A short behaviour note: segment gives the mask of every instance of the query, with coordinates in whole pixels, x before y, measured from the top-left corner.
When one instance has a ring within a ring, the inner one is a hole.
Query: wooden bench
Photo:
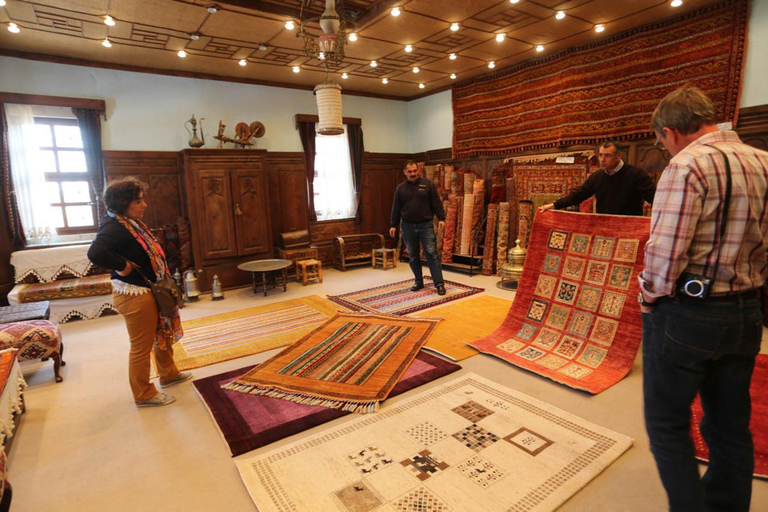
[[[385,247],[385,239],[383,235],[378,233],[365,233],[339,236],[334,239],[334,267],[338,270],[344,271],[349,267],[365,265],[371,265],[372,257],[372,250]]]

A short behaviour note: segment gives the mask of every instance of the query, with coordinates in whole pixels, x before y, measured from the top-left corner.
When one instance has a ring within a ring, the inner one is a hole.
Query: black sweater
[[[398,185],[395,191],[391,215],[391,227],[398,227],[401,220],[411,223],[420,223],[432,220],[435,215],[443,222],[446,217],[442,202],[433,183],[425,178],[419,178],[414,184],[406,180]]]
[[[149,286],[139,273],[134,271],[127,276],[119,276],[115,270],[123,270],[126,265],[126,259],[140,266],[140,270],[148,279],[155,281],[156,277],[150,261],[149,255],[128,230],[112,217],[107,216],[102,219],[97,235],[88,252],[88,257],[90,261],[99,267],[112,270],[111,277],[127,283],[148,288]]]
[[[594,195],[596,199],[596,212],[605,214],[628,215],[643,215],[643,200],[653,204],[655,188],[652,178],[643,170],[625,163],[617,173],[609,175],[602,169],[591,174],[581,187],[573,190],[565,196],[554,202],[554,208],[559,209],[578,204]]]

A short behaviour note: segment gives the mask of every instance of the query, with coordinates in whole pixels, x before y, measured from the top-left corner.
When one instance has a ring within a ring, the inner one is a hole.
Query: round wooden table
[[[257,260],[244,263],[238,265],[238,269],[251,272],[253,277],[253,292],[257,293],[259,284],[262,285],[264,294],[266,297],[268,287],[276,287],[276,277],[279,271],[282,279],[283,290],[287,291],[287,269],[294,264],[291,260],[279,259],[265,259],[263,260]]]

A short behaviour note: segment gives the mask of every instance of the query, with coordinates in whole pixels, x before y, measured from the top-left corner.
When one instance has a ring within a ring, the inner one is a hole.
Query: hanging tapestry
[[[535,216],[523,272],[513,304],[505,321],[492,335],[470,344],[474,348],[571,387],[598,394],[621,380],[631,369],[641,341],[641,315],[636,298],[639,290],[637,276],[643,267],[644,247],[650,233],[650,219],[644,217],[586,214],[557,211],[551,211]]]
[[[387,398],[438,323],[439,319],[420,319],[368,314],[342,314],[336,316],[281,352],[226,386],[230,390],[279,398],[299,403],[370,414],[378,410],[380,402]]]
[[[472,373],[468,373],[409,397],[384,406],[380,414],[350,419],[308,437],[234,461],[246,488],[260,512],[295,511],[489,512],[516,511],[542,512],[555,510],[614,462],[632,446],[632,439]],[[605,510],[627,508],[606,503]]]
[[[573,48],[542,59],[527,62],[491,76],[474,79],[453,87],[453,158],[507,154],[541,148],[582,144],[596,144],[607,139],[629,140],[653,137],[649,124],[653,109],[665,95],[687,82],[700,87],[714,102],[718,122],[729,121],[736,123],[742,79],[748,12],[748,0],[729,0],[717,5],[706,7],[678,18],[631,30],[592,44]]]

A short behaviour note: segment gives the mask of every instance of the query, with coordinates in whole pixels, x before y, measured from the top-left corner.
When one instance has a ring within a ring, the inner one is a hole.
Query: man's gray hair
[[[600,146],[601,150],[602,149],[614,148],[616,153],[617,154],[621,153],[622,148],[621,147],[615,140],[605,140]]]
[[[714,107],[711,101],[702,90],[694,86],[687,85],[673,91],[663,98],[654,111],[651,120],[651,129],[658,134],[663,134],[664,127],[676,130],[684,135],[695,133],[704,125],[716,125],[716,115]]]

